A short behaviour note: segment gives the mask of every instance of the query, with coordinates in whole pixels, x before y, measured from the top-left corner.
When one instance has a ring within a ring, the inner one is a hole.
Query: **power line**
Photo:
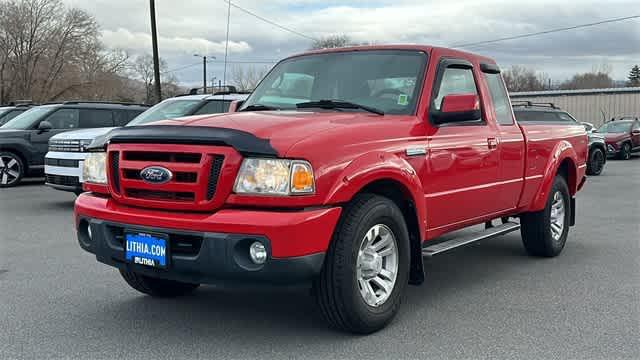
[[[533,33],[524,34],[520,35],[489,40],[470,43],[456,44],[449,47],[455,48],[474,47],[479,45],[483,45],[510,40],[512,40],[530,37],[559,32],[595,26],[604,24],[617,22],[640,18],[640,15],[633,15],[635,16],[630,16],[618,18],[614,18],[601,21],[573,26],[569,27],[559,28],[549,30]]]
[[[243,12],[261,20],[285,31],[295,34],[299,36],[313,41],[317,41],[318,39],[312,37],[304,34],[295,30],[288,28],[273,21],[265,18],[253,12],[239,6],[235,4],[229,0],[223,0],[235,8]]]
[[[165,74],[169,73],[176,72],[193,67],[202,64],[201,62],[197,62],[199,63],[195,63],[188,65],[187,65],[180,67],[174,69],[168,70],[161,72],[161,74]]]
[[[275,60],[271,61],[267,60],[254,61],[250,60],[230,60],[226,63],[235,64],[275,64],[280,60]],[[199,62],[172,69],[160,73],[165,74],[176,72],[198,66],[203,64]],[[223,61],[207,61],[207,63],[223,64]]]

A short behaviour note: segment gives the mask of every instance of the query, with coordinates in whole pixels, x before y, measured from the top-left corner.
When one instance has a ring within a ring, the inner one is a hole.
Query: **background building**
[[[550,102],[567,111],[580,121],[586,121],[599,125],[613,117],[625,115],[631,115],[640,116],[640,87],[634,87],[632,88],[592,89],[576,90],[560,90],[510,93],[510,95],[513,101]]]

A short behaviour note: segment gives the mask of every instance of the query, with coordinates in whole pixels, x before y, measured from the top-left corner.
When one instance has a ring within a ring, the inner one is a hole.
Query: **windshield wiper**
[[[339,100],[321,100],[317,101],[314,101],[299,103],[295,106],[300,109],[309,108],[334,109],[359,109],[363,110],[380,115],[386,114],[382,110],[364,105],[359,104],[347,101]]]
[[[246,107],[240,110],[241,111],[264,111],[279,110],[279,108],[272,106],[265,105],[261,104],[254,104]]]

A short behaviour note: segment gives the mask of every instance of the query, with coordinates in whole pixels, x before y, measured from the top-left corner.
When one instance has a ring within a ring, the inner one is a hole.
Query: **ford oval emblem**
[[[144,169],[140,172],[140,176],[143,181],[152,184],[163,184],[168,182],[172,179],[173,175],[171,171],[163,167],[156,166],[152,166]]]

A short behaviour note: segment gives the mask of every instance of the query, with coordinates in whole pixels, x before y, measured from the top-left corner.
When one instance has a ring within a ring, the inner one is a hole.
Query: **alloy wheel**
[[[554,195],[553,200],[551,207],[550,222],[551,233],[552,237],[555,241],[559,241],[562,236],[564,230],[565,222],[565,203],[564,198],[561,192],[557,191]]]
[[[398,273],[398,250],[396,237],[388,226],[381,224],[376,224],[365,234],[358,252],[356,268],[356,277],[362,299],[370,306],[377,307],[385,303],[391,295],[395,286],[396,280]]]
[[[6,155],[0,155],[0,185],[11,185],[18,181],[20,177],[22,171],[20,162],[14,156],[5,154]]]

